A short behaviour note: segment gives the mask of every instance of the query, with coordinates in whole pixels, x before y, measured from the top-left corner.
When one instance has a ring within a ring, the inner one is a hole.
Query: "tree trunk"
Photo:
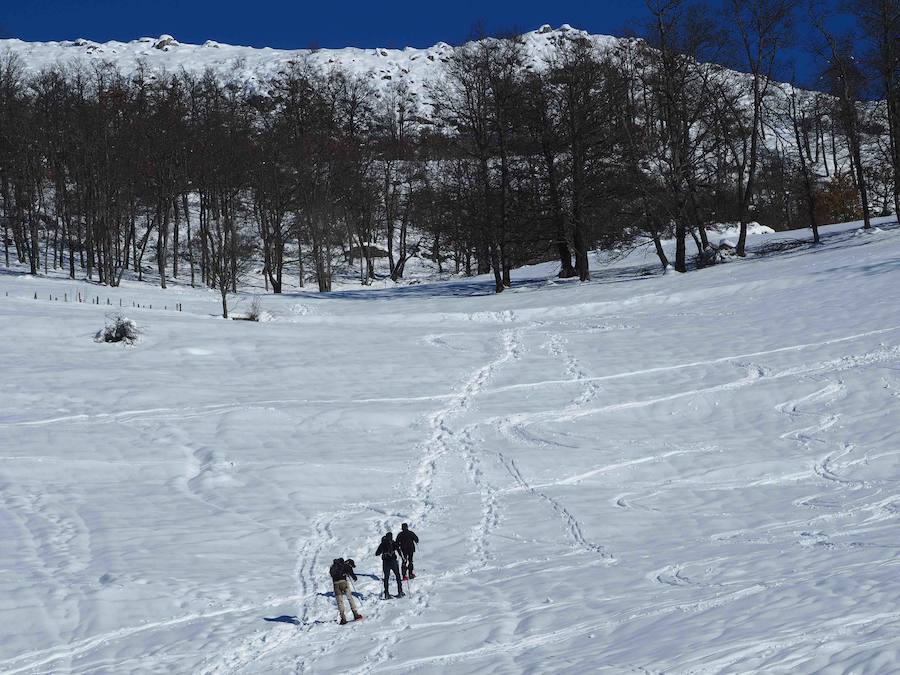
[[[161,288],[166,289],[166,268],[169,209],[167,200],[159,199],[157,206],[157,221],[158,225],[157,232],[157,265]]]
[[[679,221],[676,225],[676,255],[675,270],[681,273],[687,272],[686,259],[686,228],[683,223]]]
[[[172,199],[172,209],[174,217],[172,240],[172,278],[177,280],[178,274],[179,242],[180,236],[180,221],[181,221],[177,196]]]
[[[560,261],[560,270],[557,278],[570,278],[575,276],[576,272],[572,264],[572,256],[570,251],[566,229],[566,221],[559,192],[558,179],[554,157],[548,145],[544,142],[543,154],[547,175],[547,181],[555,229],[557,255]]]
[[[195,287],[195,272],[193,246],[190,216],[188,206],[188,194],[186,192],[182,194],[182,205],[187,231],[187,240],[191,282],[191,287]]]
[[[495,281],[495,293],[501,293],[505,288],[503,281],[500,255],[497,244],[492,244],[490,247],[490,258],[491,268],[493,272]]]
[[[653,229],[651,231],[656,253],[664,270],[668,268],[669,264],[669,261],[662,245],[661,239],[657,230]]]

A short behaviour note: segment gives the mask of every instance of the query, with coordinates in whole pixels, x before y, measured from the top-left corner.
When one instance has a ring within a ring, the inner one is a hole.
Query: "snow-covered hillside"
[[[444,42],[425,49],[407,48],[402,50],[381,48],[304,49],[288,50],[234,46],[207,40],[203,45],[182,44],[172,36],[164,35],[157,38],[143,38],[128,42],[115,41],[99,43],[84,39],[48,42],[27,42],[16,39],[0,39],[0,56],[6,53],[15,54],[27,73],[36,73],[45,68],[57,65],[93,67],[109,62],[125,72],[133,72],[142,64],[152,73],[177,73],[183,70],[199,75],[209,68],[223,75],[235,75],[251,88],[260,89],[289,62],[307,58],[324,69],[337,68],[347,73],[371,79],[376,91],[386,89],[392,82],[405,81],[411,95],[422,103],[427,101],[426,85],[440,78],[440,72],[454,48]],[[547,25],[521,36],[530,64],[539,64],[561,35],[588,34],[564,24],[556,30]],[[599,47],[615,44],[618,40],[610,36],[589,35],[593,42]]]
[[[488,278],[323,294],[295,292],[262,300],[271,322],[254,323],[219,320],[215,293],[176,286],[165,291],[128,281],[116,290],[0,269],[0,340],[4,346],[0,396],[0,671],[5,673],[754,672],[889,672],[900,657],[900,587],[896,584],[900,524],[900,227],[887,221],[868,234],[853,225],[825,228],[822,247],[801,246],[684,275],[662,274],[638,253],[599,272],[589,285],[557,281],[550,265],[521,270],[515,289],[494,296]],[[381,564],[373,555],[381,533],[408,521],[421,539],[417,577],[405,599],[379,600]],[[61,301],[82,290],[125,304],[144,336],[133,348],[93,342],[110,308]],[[356,559],[364,623],[338,627],[327,569],[336,556]],[[751,247],[796,237],[787,233],[752,236]]]

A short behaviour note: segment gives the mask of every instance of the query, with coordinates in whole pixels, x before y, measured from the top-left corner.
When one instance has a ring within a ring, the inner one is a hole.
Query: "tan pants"
[[[341,620],[346,620],[344,604],[343,600],[345,596],[348,598],[351,609],[355,618],[358,613],[358,607],[355,599],[352,594],[348,580],[334,581],[334,592]]]

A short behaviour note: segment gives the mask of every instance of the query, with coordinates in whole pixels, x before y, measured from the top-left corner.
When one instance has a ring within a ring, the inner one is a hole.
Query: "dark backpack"
[[[395,552],[396,544],[393,540],[382,539],[381,545],[380,546],[382,551],[381,555],[382,561],[395,561],[397,557]]]
[[[346,580],[345,564],[343,560],[335,560],[329,570],[330,575],[333,581],[336,582]]]

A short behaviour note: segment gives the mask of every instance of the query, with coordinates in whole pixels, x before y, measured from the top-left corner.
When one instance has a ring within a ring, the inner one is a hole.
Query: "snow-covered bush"
[[[97,332],[94,338],[96,342],[104,342],[108,343],[123,342],[126,344],[132,344],[140,337],[140,332],[135,322],[121,315],[116,315],[109,318],[105,326]]]
[[[263,311],[260,297],[255,295],[248,309],[245,313],[235,315],[231,317],[233,320],[258,322],[262,320],[267,320],[270,316],[268,313]]]
[[[246,316],[247,319],[253,321],[259,321],[262,312],[261,305],[261,301],[259,296],[255,296],[252,301],[249,309]]]
[[[704,250],[696,256],[696,267],[701,268],[729,261],[735,257],[735,246],[729,241],[723,240],[717,245],[709,244]]]

